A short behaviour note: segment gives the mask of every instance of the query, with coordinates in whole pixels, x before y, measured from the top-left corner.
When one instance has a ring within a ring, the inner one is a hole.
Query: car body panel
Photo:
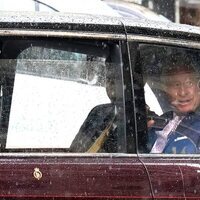
[[[0,161],[0,181],[1,185],[0,190],[0,196],[3,197],[56,197],[82,197],[86,199],[90,197],[113,198],[117,197],[120,198],[134,198],[143,196],[146,198],[151,198],[151,192],[147,180],[148,180],[147,175],[137,157],[128,157],[121,159],[120,156],[102,156],[94,155],[90,156],[74,154],[70,156],[56,154],[48,156],[48,154],[41,156],[37,154],[36,156],[32,155],[28,156],[9,156],[3,157]],[[33,173],[38,171],[41,172],[42,176],[38,178]]]
[[[184,181],[185,193],[187,198],[199,198],[200,194],[199,190],[200,178],[200,174],[199,176],[200,170],[200,164],[199,156],[193,156],[192,158],[186,157],[181,159],[180,164],[179,162],[180,168],[181,170],[183,175]]]
[[[199,177],[200,168],[199,161],[199,156],[194,155],[191,159],[187,156],[181,156],[173,157],[170,155],[166,155],[161,157],[159,156],[146,156],[142,155],[141,160],[147,168],[151,182],[153,191],[153,196],[156,198],[181,198],[192,199],[199,198],[200,195],[199,190],[199,186],[200,182]]]
[[[179,164],[180,160],[176,158],[172,159],[171,157],[149,156],[145,157],[141,155],[141,160],[147,168],[151,182],[153,191],[153,196],[156,198],[183,198],[185,197],[184,192],[184,184],[182,176],[182,172],[180,168],[178,162]]]

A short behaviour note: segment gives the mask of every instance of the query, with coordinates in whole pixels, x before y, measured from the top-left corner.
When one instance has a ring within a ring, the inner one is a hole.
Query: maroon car
[[[118,17],[101,17],[89,15],[81,15],[57,13],[50,14],[8,13],[1,12],[0,21],[0,163],[0,199],[142,199],[157,199],[161,198],[178,199],[200,199],[200,163],[198,153],[189,153],[173,148],[171,153],[152,153],[149,149],[149,137],[147,123],[149,118],[164,121],[163,114],[172,109],[161,86],[160,78],[164,62],[168,55],[172,54],[183,60],[188,58],[180,55],[190,55],[196,63],[197,69],[200,62],[200,32],[198,28],[170,23],[135,21]]]

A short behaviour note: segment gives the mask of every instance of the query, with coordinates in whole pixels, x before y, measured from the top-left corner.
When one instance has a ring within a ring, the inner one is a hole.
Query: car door
[[[15,37],[15,32],[10,31],[11,35],[1,36],[1,61],[0,65],[1,71],[0,101],[1,107],[1,144],[0,167],[0,197],[5,198],[46,198],[50,199],[59,198],[75,198],[86,199],[90,198],[101,199],[152,198],[149,179],[145,168],[136,154],[134,124],[134,112],[130,112],[133,108],[131,79],[126,42],[126,38],[119,40],[115,38],[99,39],[105,37],[99,33],[92,37],[84,33],[87,39],[83,39],[81,33],[79,37],[72,37],[73,32],[67,37],[59,38],[54,31],[54,37],[50,37],[51,33],[36,37],[38,32],[24,31],[21,36]],[[102,143],[89,150],[92,145],[105,131],[110,138],[106,137],[107,146]],[[115,83],[112,91],[108,92],[106,86],[109,75]],[[109,122],[109,115],[111,111],[114,116]],[[117,131],[117,139],[110,133]],[[114,93],[115,105],[111,102]],[[133,138],[133,142],[126,141]],[[128,154],[131,148],[132,154]]]
[[[194,154],[193,155],[187,156],[186,155],[182,161],[181,159],[180,167],[183,174],[184,179],[185,193],[187,199],[194,198],[194,199],[196,198],[198,199],[200,195],[199,190],[199,182],[200,184],[199,177],[199,162],[200,164],[199,156]]]
[[[171,62],[173,59],[179,62],[189,63],[195,67],[195,77],[197,77],[195,87],[199,88],[199,46],[198,42],[193,42],[189,34],[185,33],[185,38],[182,37],[170,30],[171,38],[167,33],[167,29],[164,31],[168,38],[165,37],[162,31],[156,33],[156,36],[143,36],[135,34],[131,35],[131,28],[127,31],[128,43],[129,41],[130,57],[133,58],[131,62],[133,73],[133,77],[135,97],[135,105],[137,109],[137,124],[138,152],[140,159],[144,164],[148,172],[151,182],[153,197],[156,198],[199,198],[199,159],[198,148],[199,148],[197,140],[193,139],[194,143],[196,143],[196,153],[187,153],[186,149],[179,150],[179,145],[169,146],[165,153],[151,153],[153,147],[151,141],[152,140],[151,133],[152,127],[147,125],[150,120],[154,120],[156,126],[162,130],[167,121],[165,113],[169,113],[173,111],[174,108],[171,103],[170,94],[163,85],[162,78],[163,69],[166,65],[167,62]],[[178,143],[182,141],[187,137],[192,138],[195,134],[199,136],[199,129],[194,130],[193,122],[189,123],[181,124],[177,127],[177,131],[181,136],[174,141]],[[193,114],[198,116],[198,107]],[[185,113],[185,118],[181,119],[186,121],[187,116]],[[198,93],[192,96],[199,95],[199,91]],[[158,34],[163,34],[162,36]]]

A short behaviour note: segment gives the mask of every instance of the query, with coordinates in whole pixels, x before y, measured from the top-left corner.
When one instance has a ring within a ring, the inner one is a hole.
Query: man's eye
[[[180,85],[180,83],[174,83],[175,88],[176,87],[179,87]]]
[[[175,88],[176,88],[180,87],[180,83],[176,82],[173,82],[169,83],[169,86]]]
[[[188,81],[185,83],[186,87],[190,87],[194,85],[194,82],[192,81]]]

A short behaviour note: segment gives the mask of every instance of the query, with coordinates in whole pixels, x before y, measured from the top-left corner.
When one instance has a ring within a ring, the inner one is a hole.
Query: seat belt
[[[96,153],[100,150],[103,145],[105,141],[109,135],[111,128],[115,119],[115,115],[106,127],[102,132],[100,135],[95,141],[92,145],[87,151],[87,153]]]

